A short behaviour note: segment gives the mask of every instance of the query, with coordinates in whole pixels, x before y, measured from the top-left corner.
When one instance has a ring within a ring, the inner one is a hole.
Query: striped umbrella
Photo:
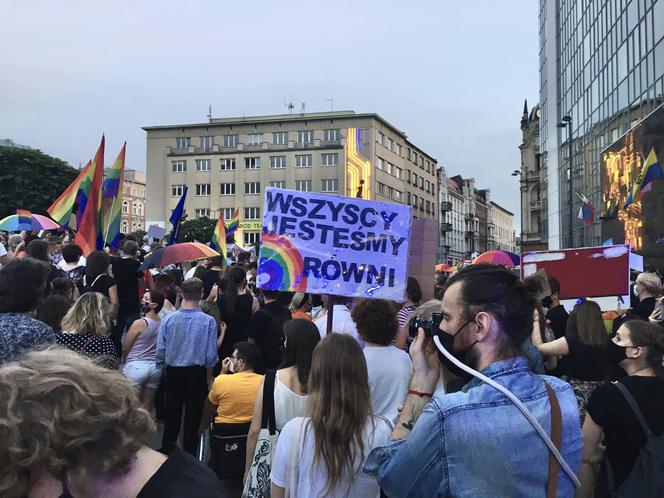
[[[485,263],[497,265],[501,265],[507,267],[513,267],[519,264],[520,260],[519,256],[508,251],[496,250],[492,250],[479,255],[473,262],[473,264]]]
[[[25,231],[53,230],[62,228],[56,222],[45,216],[36,214],[22,215],[15,214],[6,217],[0,220],[0,231],[6,231],[10,232],[27,230]]]
[[[139,270],[162,267],[183,262],[220,256],[220,254],[206,245],[198,242],[186,242],[158,248],[147,258],[141,266]]]

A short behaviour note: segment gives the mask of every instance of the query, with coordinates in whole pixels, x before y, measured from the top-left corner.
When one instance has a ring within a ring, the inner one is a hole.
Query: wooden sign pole
[[[334,303],[334,295],[327,295],[327,303],[328,309],[327,314],[326,335],[332,334],[333,317]]]

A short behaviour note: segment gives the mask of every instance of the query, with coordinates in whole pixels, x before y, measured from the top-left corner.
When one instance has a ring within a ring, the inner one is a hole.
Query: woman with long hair
[[[286,338],[285,349],[282,363],[276,372],[270,371],[267,375],[274,375],[274,400],[276,429],[280,431],[290,420],[296,417],[306,416],[308,412],[308,385],[312,361],[313,352],[320,340],[320,335],[316,326],[310,320],[294,319],[284,324],[284,333]],[[264,391],[262,383],[258,390],[251,424],[248,436],[247,445],[246,472],[250,468],[261,426],[264,398]]]
[[[161,377],[161,370],[156,367],[155,363],[156,345],[158,333],[161,322],[159,315],[165,298],[163,294],[155,289],[145,293],[141,302],[144,317],[133,322],[127,333],[122,346],[122,354],[124,361],[123,372],[134,384],[138,390],[140,399],[147,410],[151,412],[156,391],[159,385]]]
[[[91,292],[96,292],[101,294],[107,298],[111,305],[110,310],[113,320],[116,318],[119,306],[116,281],[112,276],[111,261],[110,256],[103,251],[94,251],[87,256],[86,263],[85,274],[79,281],[77,285],[80,294]]]
[[[315,349],[309,381],[309,417],[292,419],[282,430],[273,460],[271,476],[273,498],[282,498],[288,490],[289,496],[306,497],[338,496],[353,497],[379,497],[379,488],[377,481],[363,472],[362,468],[371,449],[385,442],[389,437],[391,430],[390,424],[383,417],[375,417],[372,412],[367,370],[362,351],[356,340],[345,334],[334,333],[325,337]]]
[[[111,307],[106,297],[97,292],[87,292],[80,297],[69,310],[62,320],[62,332],[56,334],[56,342],[60,345],[93,359],[99,364],[108,368],[117,368],[119,354],[110,338],[111,326],[110,316]]]
[[[235,266],[228,272],[228,281],[224,292],[219,294],[217,298],[217,304],[219,308],[221,320],[226,324],[226,328],[225,333],[219,353],[220,358],[231,357],[233,350],[233,345],[247,340],[247,327],[252,313],[258,308],[258,304],[255,298],[247,291],[246,283],[246,272],[242,266]]]
[[[547,343],[542,343],[542,336],[538,319],[534,321],[532,341],[545,358],[556,356],[560,357],[559,364],[562,374],[570,378],[591,381],[601,381],[605,379],[607,369],[606,346],[609,340],[599,305],[595,302],[586,300],[576,305],[569,316],[565,336]]]
[[[628,376],[621,380],[618,386],[611,383],[602,384],[593,392],[587,404],[587,415],[583,427],[584,444],[581,469],[579,475],[582,485],[577,494],[583,498],[593,496],[594,487],[611,493],[623,491],[621,495],[627,496],[626,490],[619,489],[629,478],[638,456],[647,440],[647,434],[621,390],[626,389],[640,411],[649,431],[655,436],[661,436],[664,432],[664,381],[662,377],[662,363],[664,352],[664,335],[658,325],[639,320],[630,320],[621,325],[608,347],[608,357],[610,364],[622,368]],[[611,473],[600,474],[600,466],[606,460]],[[609,474],[613,476],[613,483],[607,482]],[[598,475],[602,475],[602,480],[598,481]]]
[[[418,281],[413,277],[409,277],[408,276],[406,290],[407,301],[402,305],[397,314],[398,328],[395,343],[398,348],[402,349],[406,349],[410,341],[408,336],[407,325],[410,319],[412,312],[422,303],[422,292]]]

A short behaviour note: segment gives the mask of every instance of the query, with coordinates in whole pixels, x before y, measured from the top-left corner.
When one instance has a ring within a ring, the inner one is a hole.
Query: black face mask
[[[455,337],[470,323],[475,320],[475,316],[473,318],[465,322],[462,326],[458,328],[455,334],[451,334],[443,330],[439,330],[438,336],[439,336],[442,346],[456,358],[463,363],[467,363],[465,360],[468,352],[478,342],[477,340],[463,351],[459,352],[454,351],[453,345]],[[451,373],[459,377],[466,377],[469,375],[465,371],[458,367],[439,351],[438,352],[439,360]]]
[[[144,314],[147,314],[151,309],[150,304],[152,303],[141,302],[141,309]]]
[[[607,359],[609,364],[617,366],[624,360],[627,359],[626,352],[627,346],[618,346],[614,341],[609,341],[607,348]]]
[[[545,296],[541,301],[542,306],[548,309],[551,305],[552,304],[552,300],[551,296]]]

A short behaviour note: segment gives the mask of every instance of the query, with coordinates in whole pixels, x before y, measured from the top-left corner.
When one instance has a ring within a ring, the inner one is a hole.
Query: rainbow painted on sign
[[[263,233],[261,238],[260,257],[258,271],[258,279],[261,283],[260,287],[267,289],[288,289],[294,291],[306,291],[307,285],[307,277],[303,276],[304,265],[302,256],[298,250],[291,242],[289,238],[274,234]]]

